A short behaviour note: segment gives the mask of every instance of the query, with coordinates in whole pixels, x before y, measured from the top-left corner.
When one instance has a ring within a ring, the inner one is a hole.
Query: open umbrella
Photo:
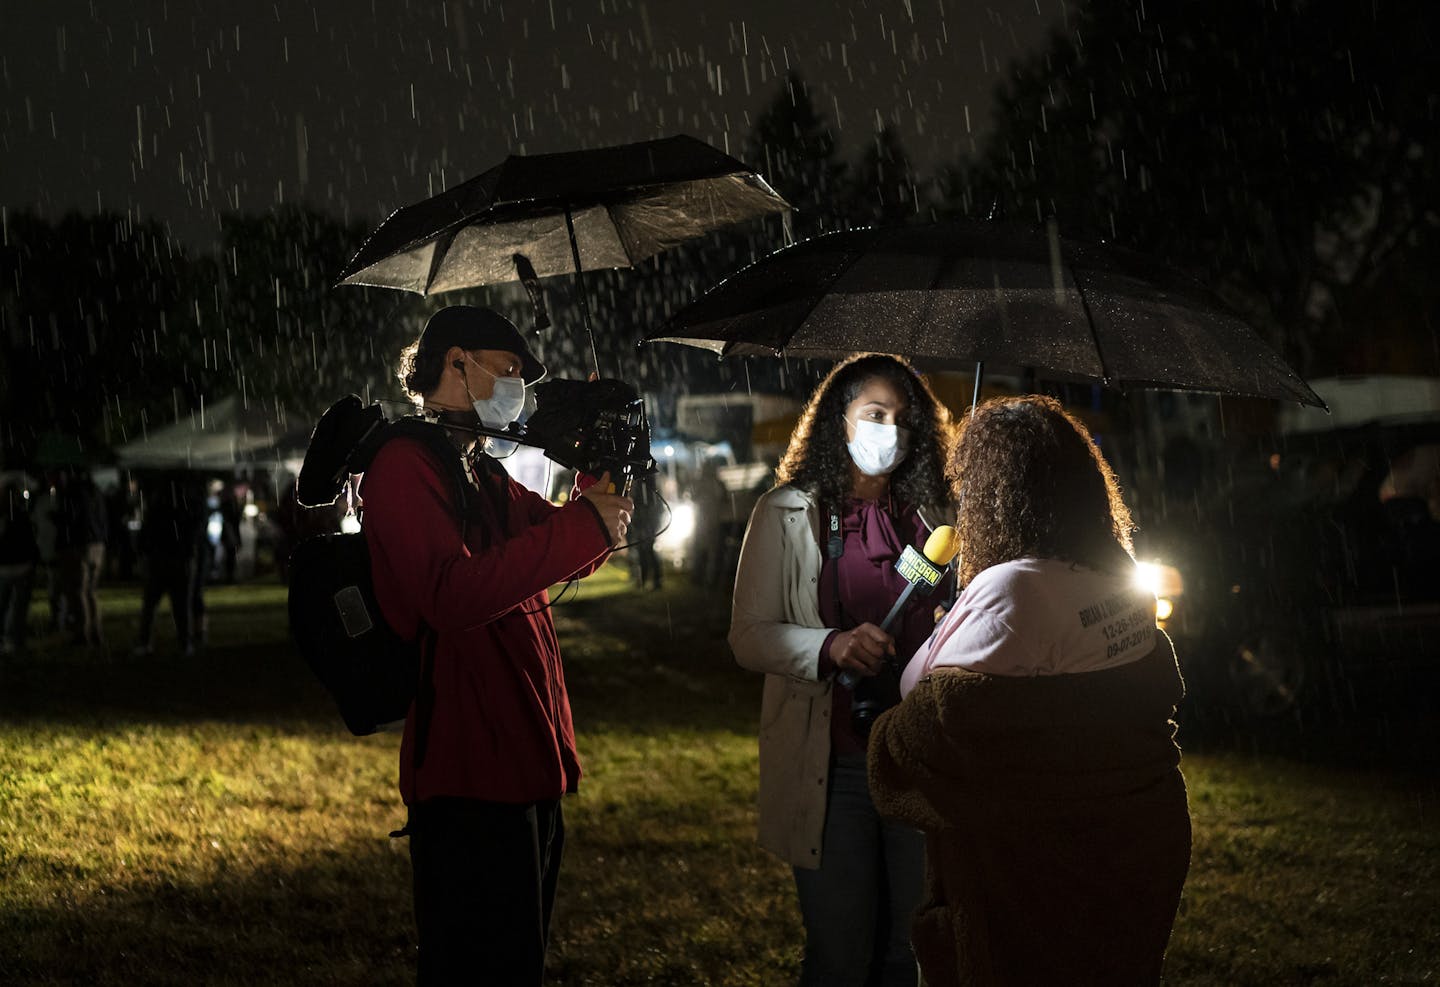
[[[723,356],[760,354],[831,358],[866,350],[900,353],[925,364],[976,365],[976,392],[986,361],[1121,387],[1139,386],[1285,399],[1325,407],[1322,401],[1254,332],[1202,285],[1142,256],[1126,251],[1060,239],[1053,227],[1037,232],[994,223],[959,222],[897,228],[868,228],[824,235],[773,253],[718,284],[645,338],[710,348]]]
[[[501,164],[434,197],[397,210],[373,232],[340,276],[339,283],[397,288],[424,295],[508,281],[629,266],[693,238],[741,221],[790,208],[761,177],[736,159],[697,139],[683,135],[647,142],[553,154],[508,156]],[[582,284],[579,292],[586,331],[595,357],[588,307]]]

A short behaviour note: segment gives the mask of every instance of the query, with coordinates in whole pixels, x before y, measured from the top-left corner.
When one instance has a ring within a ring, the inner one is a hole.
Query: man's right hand
[[[613,487],[608,470],[581,494],[597,511],[606,529],[612,547],[623,544],[635,504],[630,498],[608,492]]]
[[[829,657],[840,670],[852,670],[864,676],[873,676],[879,671],[885,656],[895,654],[893,637],[874,624],[868,622],[836,635],[830,642]]]

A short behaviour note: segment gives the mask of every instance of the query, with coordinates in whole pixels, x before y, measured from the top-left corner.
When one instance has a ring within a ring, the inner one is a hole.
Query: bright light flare
[[[696,514],[694,504],[688,501],[679,501],[671,505],[672,514],[668,528],[656,537],[656,550],[683,553],[687,551],[696,527]]]
[[[1137,562],[1134,578],[1134,584],[1137,589],[1145,591],[1157,597],[1173,598],[1183,594],[1183,580],[1177,568],[1157,562]]]
[[[1183,594],[1183,580],[1179,571],[1175,567],[1156,562],[1137,562],[1134,578],[1134,584],[1138,590],[1148,592],[1156,598],[1156,614],[1157,622],[1163,624],[1172,617],[1175,611],[1175,599]]]

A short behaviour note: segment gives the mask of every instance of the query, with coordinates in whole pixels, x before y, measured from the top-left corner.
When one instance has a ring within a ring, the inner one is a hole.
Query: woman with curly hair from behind
[[[904,612],[887,633],[879,625],[906,585],[894,564],[906,546],[922,547],[932,527],[952,519],[955,509],[944,469],[953,440],[949,414],[910,366],[895,357],[871,354],[844,361],[821,383],[803,413],[778,470],[778,485],[755,506],[740,555],[729,640],[740,665],[766,674],[760,732],[759,843],[792,865],[806,937],[800,984],[915,986],[918,972],[908,933],[922,887],[924,843],[918,830],[880,820],[870,799],[865,774],[865,717],[852,717],[852,685],[875,708],[899,701],[898,669],[934,629],[934,599],[951,588],[945,583]]]
[[[869,745],[871,793],[882,814],[917,826],[927,833],[927,896],[914,925],[915,948],[928,985],[1157,984],[1189,862],[1190,822],[1172,715],[1184,692],[1171,642],[1156,625],[1155,598],[1136,586],[1130,539],[1132,525],[1113,473],[1083,426],[1051,398],[1030,396],[987,401],[964,420],[954,462],[959,492],[959,577],[965,589],[902,676],[903,703],[877,719]]]

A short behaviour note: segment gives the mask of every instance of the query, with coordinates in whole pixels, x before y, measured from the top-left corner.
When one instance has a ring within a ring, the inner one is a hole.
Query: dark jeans
[[[414,905],[419,944],[418,982],[422,985],[491,984],[501,987],[526,987],[543,984],[545,954],[564,841],[563,815],[559,800],[520,805],[454,798],[431,800],[411,807],[408,827],[414,886]]]
[[[156,610],[162,597],[168,596],[176,629],[178,644],[182,650],[192,644],[194,582],[196,578],[196,565],[193,558],[156,555],[147,559],[138,634],[138,644],[150,647],[153,643],[153,627]]]
[[[822,847],[822,866],[819,870],[794,869],[806,939],[800,983],[802,987],[916,987],[919,971],[910,942],[911,918],[922,897],[925,848],[922,832],[880,819],[869,794],[864,754],[838,755],[831,769]]]
[[[192,640],[197,646],[206,643],[207,623],[204,591],[209,582],[216,555],[215,547],[206,540],[202,540],[194,564],[194,577],[191,584],[192,590],[191,610],[192,622]]]
[[[17,651],[24,647],[27,634],[28,611],[31,598],[35,566],[31,564],[26,566],[14,565],[0,565],[0,622],[4,623],[0,631],[0,648],[7,652]]]

